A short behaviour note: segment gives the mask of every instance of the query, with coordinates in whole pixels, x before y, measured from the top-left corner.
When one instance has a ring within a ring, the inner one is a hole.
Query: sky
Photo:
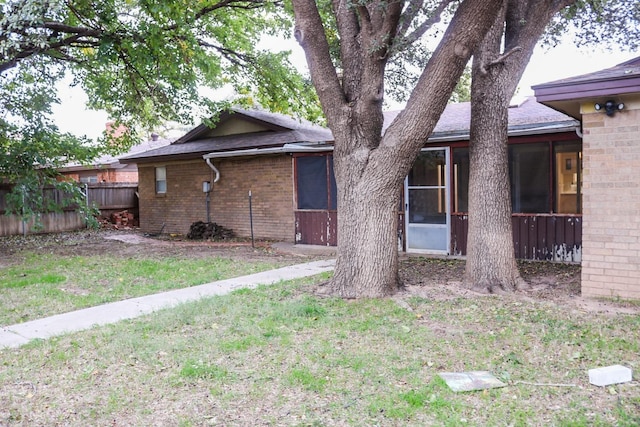
[[[531,86],[552,81],[605,69],[626,61],[640,55],[636,53],[590,49],[577,49],[569,41],[550,49],[540,47],[536,49],[519,85],[517,96],[533,96]],[[60,92],[61,105],[54,106],[54,119],[60,130],[64,132],[69,132],[80,136],[85,135],[91,138],[97,138],[104,129],[109,118],[105,112],[87,110],[84,105],[86,101],[86,95],[78,88],[71,88],[61,85]],[[292,62],[304,64],[304,55],[300,47],[294,41],[286,44],[284,48],[292,49]],[[282,42],[278,42],[278,46],[282,46]]]

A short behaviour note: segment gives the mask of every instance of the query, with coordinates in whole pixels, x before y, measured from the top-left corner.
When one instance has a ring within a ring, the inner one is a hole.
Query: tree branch
[[[424,0],[410,0],[405,10],[401,19],[401,23],[398,30],[397,37],[400,39],[404,38],[409,30],[414,20],[418,15],[422,9],[424,4]]]
[[[440,21],[444,12],[449,5],[456,0],[441,0],[431,16],[417,27],[413,32],[407,35],[401,34],[399,40],[399,44],[393,48],[395,50],[399,50],[406,46],[411,44],[420,38],[434,25]],[[408,31],[411,21],[407,22],[403,22],[403,26],[402,30],[405,32]],[[411,20],[415,19],[418,11],[414,11]]]
[[[247,63],[256,64],[255,60],[251,57],[228,48],[200,40],[198,42],[200,46],[210,48],[215,50],[219,52],[223,57],[227,59],[235,65],[243,66]]]
[[[471,56],[494,22],[503,0],[465,0],[459,6],[440,43],[433,53],[407,103],[406,107],[396,118],[386,130],[378,151],[374,156],[376,160],[394,163],[402,166],[394,170],[399,183],[410,169],[413,154],[417,155],[438,121],[456,84]]]
[[[504,64],[505,60],[510,56],[517,52],[524,50],[520,46],[516,46],[507,52],[501,55],[495,59],[487,63],[480,64],[480,71],[484,76],[489,72],[489,68],[493,67],[500,64]]]
[[[324,112],[329,122],[336,121],[346,103],[345,95],[341,87],[339,78],[330,56],[330,50],[320,15],[315,2],[311,0],[292,0],[296,25],[294,33],[297,41],[304,49],[312,80],[322,104]],[[342,40],[343,44],[348,41]]]

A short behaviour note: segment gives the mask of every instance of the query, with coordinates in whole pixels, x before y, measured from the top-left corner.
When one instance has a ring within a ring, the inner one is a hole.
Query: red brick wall
[[[582,281],[582,295],[589,297],[615,297],[640,299],[640,223],[638,214],[640,210],[640,176],[638,166],[640,162],[640,100],[635,104],[625,99],[625,109],[611,117],[599,112],[583,114],[583,127],[584,131],[583,146],[584,181]]]
[[[122,183],[134,183],[138,182],[138,172],[136,168],[132,169],[126,168],[124,169],[102,169],[90,171],[76,172],[71,172],[63,173],[64,176],[76,181],[80,181],[80,176],[97,176],[97,182]]]
[[[248,192],[252,192],[253,221],[254,235],[257,239],[267,239],[287,241],[294,241],[292,160],[289,155],[213,160],[214,165],[220,170],[220,181],[214,184],[210,197],[210,220],[233,230],[239,237],[250,237],[250,224]],[[139,164],[140,224],[144,232],[158,232],[165,222],[165,233],[187,234],[192,223],[196,221],[206,221],[206,196],[202,191],[202,181],[213,181],[213,173],[204,160],[197,160],[148,165]],[[163,195],[156,195],[155,190],[155,166],[165,166],[167,175],[167,192]]]

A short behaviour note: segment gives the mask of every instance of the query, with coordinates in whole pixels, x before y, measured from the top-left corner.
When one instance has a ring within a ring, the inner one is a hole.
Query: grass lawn
[[[587,369],[619,363],[640,370],[640,317],[636,315],[608,315],[568,309],[551,303],[508,296],[484,296],[431,299],[405,295],[392,299],[348,301],[318,297],[313,293],[314,283],[328,278],[324,276],[234,292],[129,321],[11,349],[0,350],[0,425],[143,426],[635,426],[640,425],[640,385],[635,382],[600,388],[588,384]],[[437,373],[488,369],[509,386],[480,392],[452,393]]]
[[[0,270],[0,292],[2,296],[0,307],[0,326],[13,324],[110,302],[196,285],[276,268],[283,265],[277,262],[253,262],[221,257],[191,258],[184,256],[156,257],[145,257],[143,252],[139,257],[125,258],[107,253],[99,255],[61,256],[55,254],[26,252],[19,263]]]

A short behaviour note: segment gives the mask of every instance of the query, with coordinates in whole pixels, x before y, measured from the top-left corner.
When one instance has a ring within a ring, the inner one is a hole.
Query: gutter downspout
[[[205,159],[207,164],[212,170],[215,174],[215,179],[214,177],[213,183],[215,183],[219,181],[220,177],[220,173],[218,169],[211,163],[211,159],[209,158],[207,158]]]
[[[207,222],[210,222],[210,195],[213,188],[213,184],[217,183],[220,179],[220,173],[218,169],[212,164],[210,158],[205,158],[207,164],[212,170],[215,174],[215,178],[213,180],[211,187],[207,193],[206,198]]]

